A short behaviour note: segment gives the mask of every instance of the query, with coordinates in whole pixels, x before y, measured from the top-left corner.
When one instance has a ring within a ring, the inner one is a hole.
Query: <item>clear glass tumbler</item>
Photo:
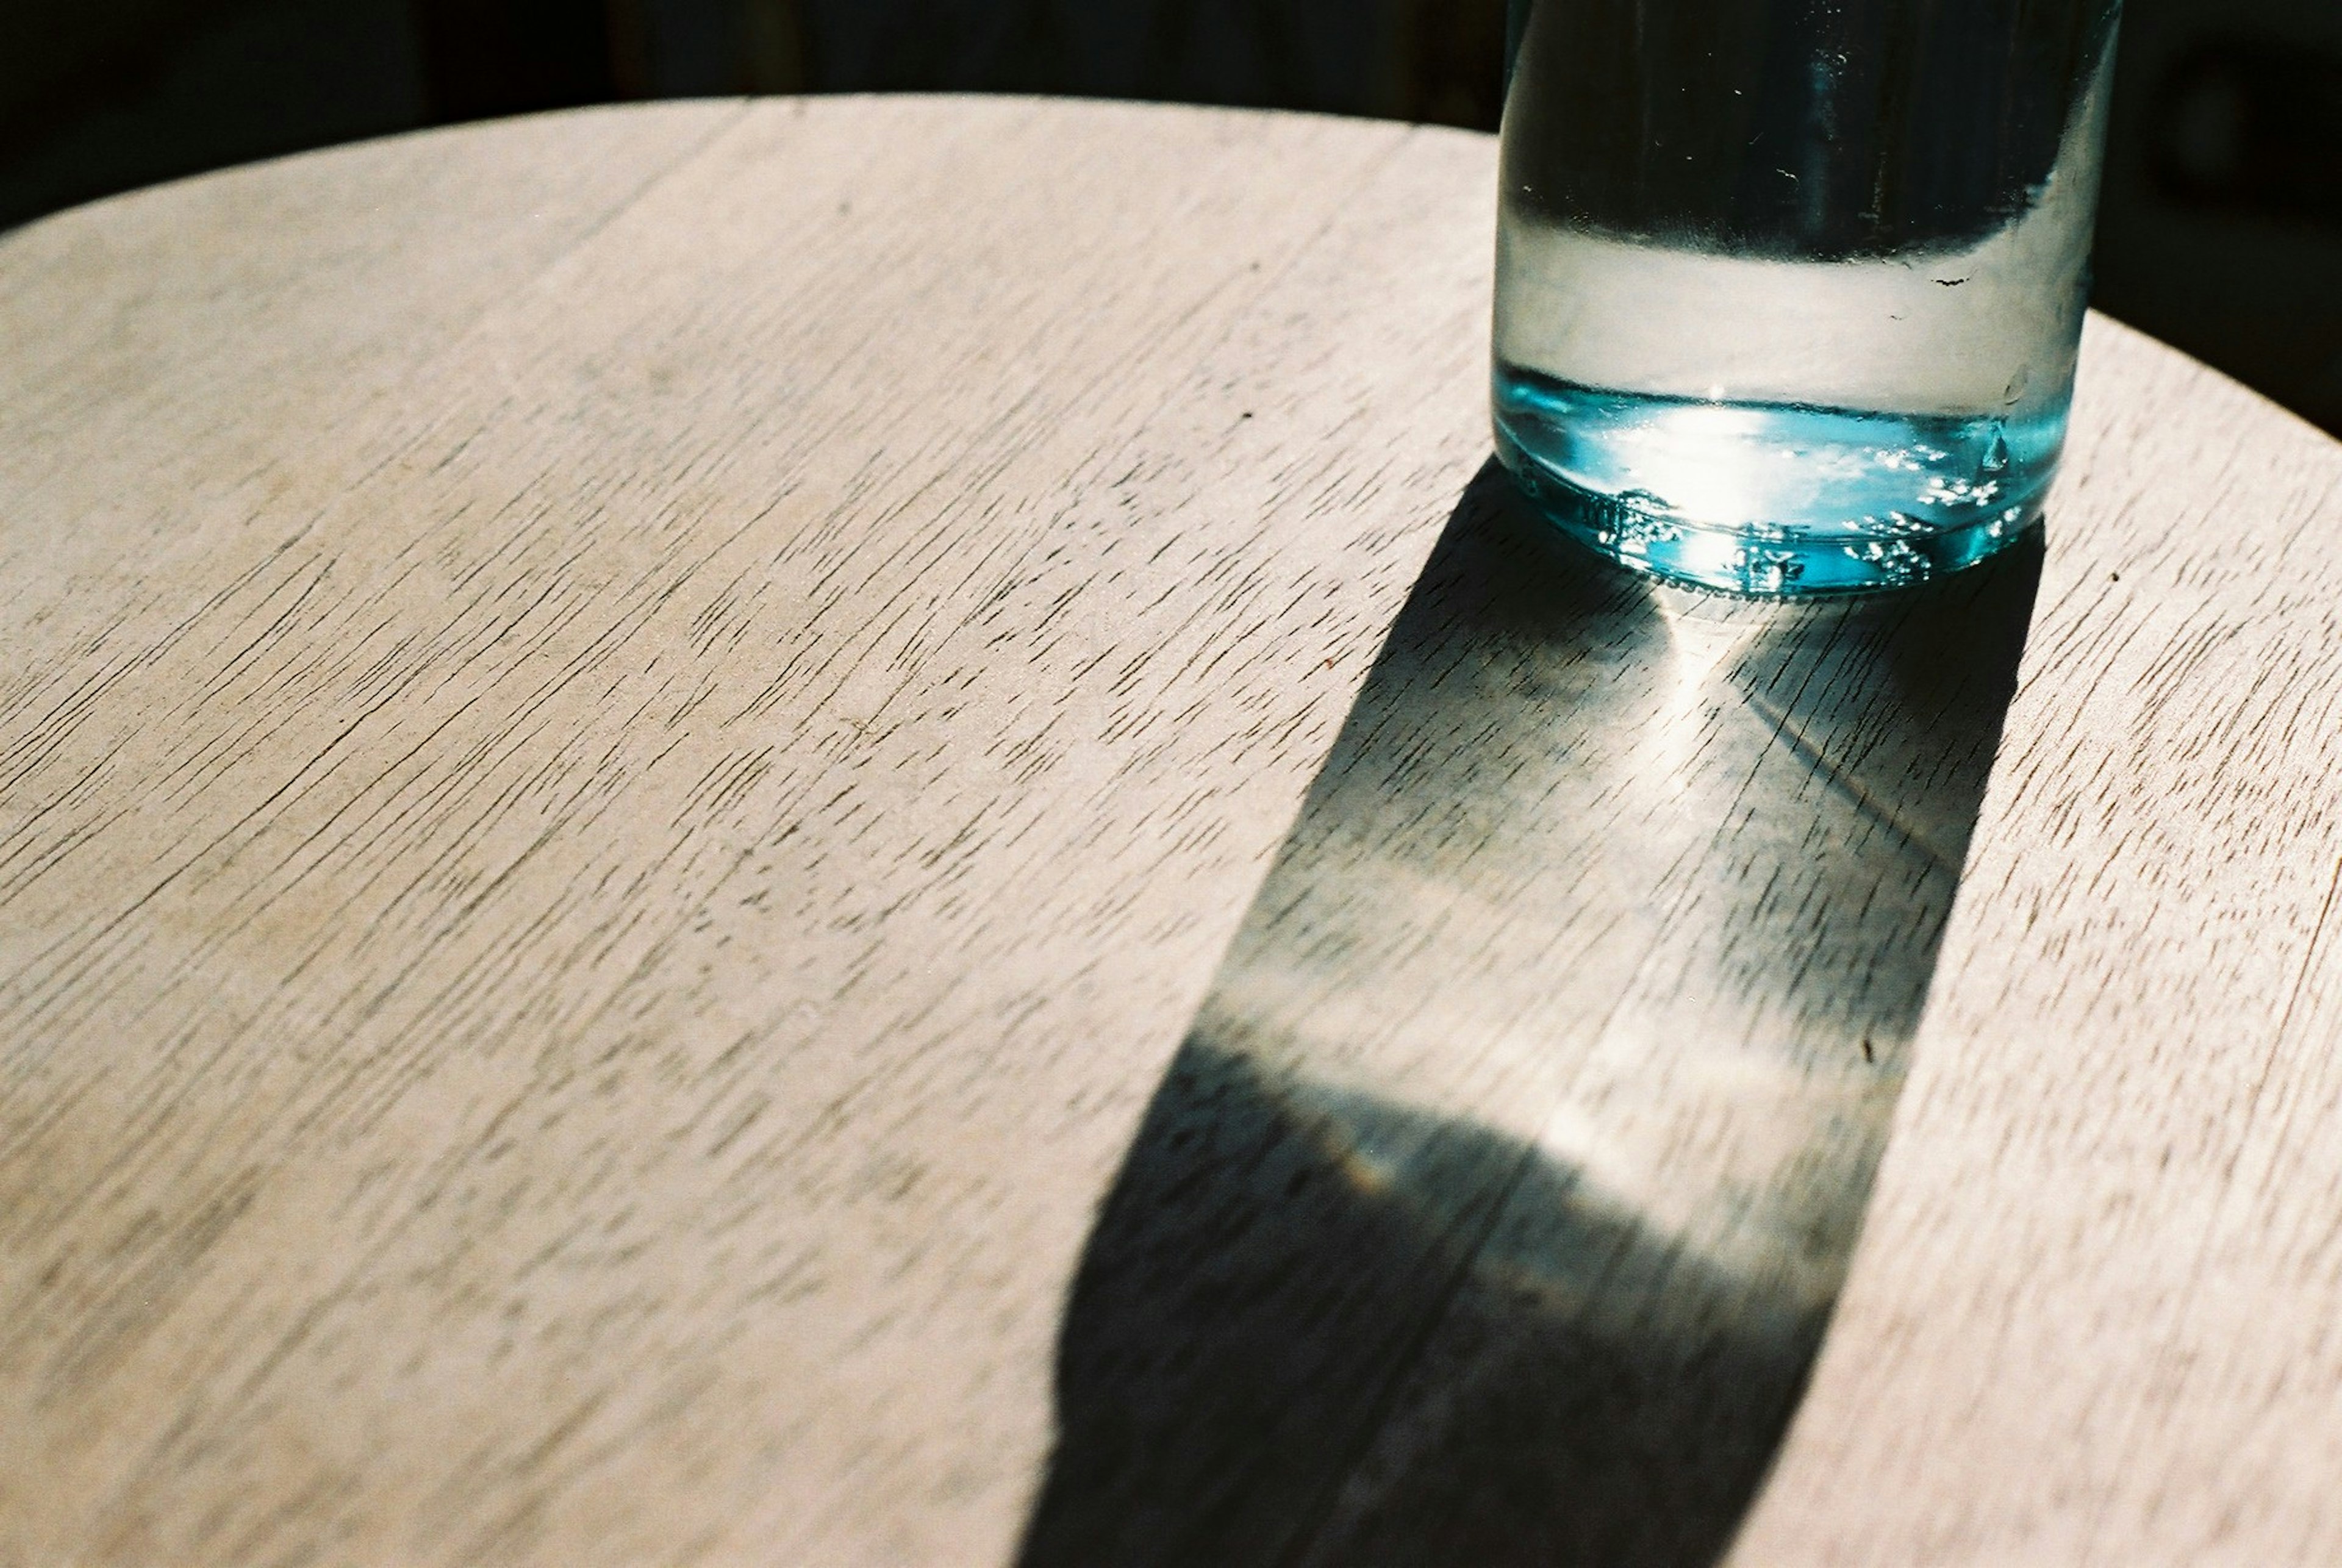
[[[1548,517],[1596,549],[1648,574],[1746,594],[1798,595],[1898,586],[1967,565],[2011,542],[2035,522],[2061,450],[2088,288],[2088,260],[2119,0],[1515,0],[1515,54],[1505,110],[1494,352],[1494,414],[1500,458]]]

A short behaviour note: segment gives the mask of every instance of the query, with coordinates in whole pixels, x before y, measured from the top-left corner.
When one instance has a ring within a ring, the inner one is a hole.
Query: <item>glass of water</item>
[[[1797,596],[1904,585],[1970,564],[2017,539],[2037,517],[2062,446],[2083,318],[2118,0],[1514,0],[1516,46],[1504,116],[1493,406],[1500,458],[1545,514],[1572,534],[1628,565],[1659,576],[1742,594]]]

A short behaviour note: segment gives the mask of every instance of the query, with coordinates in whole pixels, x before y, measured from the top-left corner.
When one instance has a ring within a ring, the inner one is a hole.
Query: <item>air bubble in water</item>
[[[1881,584],[1899,585],[1916,583],[1930,575],[1933,568],[1928,559],[1910,544],[1900,539],[1874,540],[1845,546],[1846,554],[1866,565]]]
[[[2001,474],[2009,467],[2010,455],[2005,432],[1996,425],[1991,444],[1979,464],[1979,473],[1985,474]]]

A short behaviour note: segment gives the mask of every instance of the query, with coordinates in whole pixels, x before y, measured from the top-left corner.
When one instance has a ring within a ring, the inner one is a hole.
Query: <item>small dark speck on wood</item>
[[[1967,276],[1954,279],[1933,279],[1939,286],[1951,287],[1957,287],[1970,280]]]
[[[1861,1049],[1864,1060],[1867,1064],[1875,1063],[1876,1059],[1873,1043],[1869,1037],[1866,1036],[1861,1043]]]

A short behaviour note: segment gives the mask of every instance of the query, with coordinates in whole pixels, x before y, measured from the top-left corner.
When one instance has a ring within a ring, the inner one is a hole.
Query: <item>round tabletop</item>
[[[2039,544],[1918,594],[1820,608],[1735,605],[1643,586],[1544,541],[1488,471],[1485,377],[1495,154],[1485,136],[1326,118],[1074,103],[914,99],[709,103],[565,115],[417,135],[215,175],[66,213],[0,245],[0,1563],[1561,1562],[2271,1563],[2342,1557],[2342,445],[2134,332],[2092,322],[2069,458]]]

